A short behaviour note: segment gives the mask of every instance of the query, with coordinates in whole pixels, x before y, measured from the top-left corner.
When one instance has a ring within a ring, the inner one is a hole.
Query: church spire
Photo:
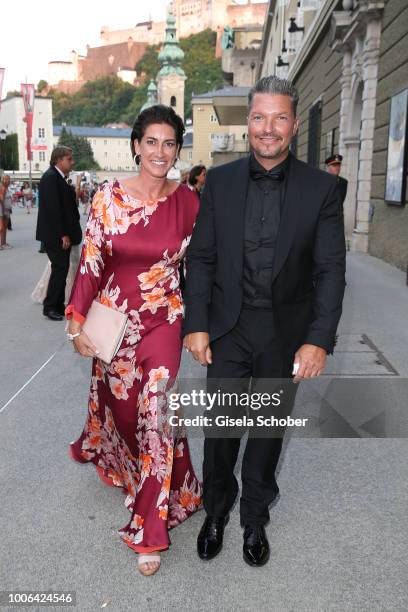
[[[181,66],[181,64],[184,58],[184,53],[178,43],[176,31],[176,20],[173,11],[172,4],[170,4],[167,16],[166,27],[166,33],[164,45],[159,54],[158,57],[161,67],[157,77],[167,76],[171,74],[176,74],[185,78],[185,73]]]

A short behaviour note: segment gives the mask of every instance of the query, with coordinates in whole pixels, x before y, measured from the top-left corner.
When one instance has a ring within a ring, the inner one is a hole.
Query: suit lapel
[[[279,227],[273,270],[272,283],[279,273],[287,257],[295,235],[297,222],[297,213],[301,198],[301,191],[298,178],[297,165],[298,163],[296,158],[291,156],[288,179],[287,179],[285,199]]]
[[[231,242],[230,240],[232,261],[235,269],[242,280],[243,268],[244,242],[244,225],[245,207],[248,187],[249,173],[249,157],[240,159],[240,163],[237,167],[232,184],[228,186],[229,190],[228,199],[232,204],[231,213],[229,216],[230,226],[230,232]]]

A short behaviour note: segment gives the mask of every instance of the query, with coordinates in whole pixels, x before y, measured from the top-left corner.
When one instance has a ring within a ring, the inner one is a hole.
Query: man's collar
[[[253,152],[251,152],[250,157],[250,169],[260,172],[266,173],[269,171],[259,163],[255,156]],[[291,154],[289,151],[287,157],[279,164],[271,169],[270,172],[276,173],[281,170],[286,171],[288,167]]]
[[[65,181],[66,181],[66,177],[62,171],[55,165],[54,167],[55,169],[61,176],[64,180]]]

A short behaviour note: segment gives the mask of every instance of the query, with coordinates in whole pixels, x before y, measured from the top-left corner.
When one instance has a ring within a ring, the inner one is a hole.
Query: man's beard
[[[274,151],[255,149],[254,150],[259,156],[259,157],[267,159],[274,159],[281,156],[284,151],[284,149],[283,145],[279,145]]]

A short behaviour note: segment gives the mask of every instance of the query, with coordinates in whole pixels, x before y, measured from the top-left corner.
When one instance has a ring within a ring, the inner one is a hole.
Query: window
[[[38,137],[41,138],[45,138],[45,128],[40,128],[42,127],[38,128]]]
[[[176,107],[176,97],[173,95],[170,100],[170,104],[172,107]]]
[[[322,102],[318,101],[309,109],[308,132],[308,155],[307,160],[308,164],[314,167],[319,167],[320,159],[320,148],[321,130],[322,108]]]
[[[96,139],[93,139],[93,145],[96,145]]]
[[[218,121],[216,115],[212,114],[210,116],[210,122],[213,123],[218,123]]]
[[[193,151],[188,151],[188,161],[192,161],[192,156],[193,158],[192,152]]]
[[[121,157],[121,153],[119,152],[117,155],[119,160]]]
[[[108,155],[108,154],[105,150],[104,154],[104,158],[107,159]]]
[[[104,140],[104,145],[107,145],[107,140]]]
[[[39,161],[40,161],[44,162],[45,160],[45,153],[44,151],[40,151],[39,154]]]
[[[209,159],[212,160],[213,158],[213,153],[211,152],[209,152]]]

